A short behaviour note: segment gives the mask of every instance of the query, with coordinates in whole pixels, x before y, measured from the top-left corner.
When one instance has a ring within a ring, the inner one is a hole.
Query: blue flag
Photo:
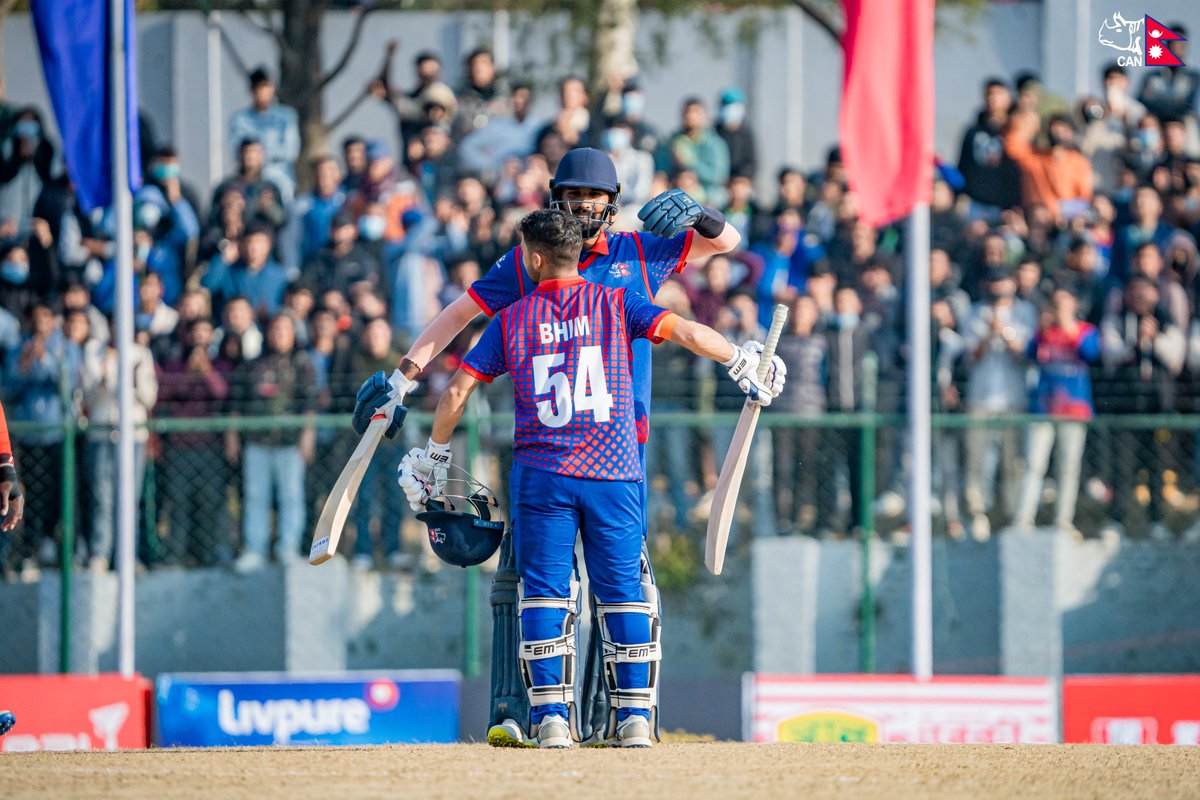
[[[110,77],[110,1],[124,4],[126,52],[124,75],[127,114],[129,182],[132,191],[141,186],[140,151],[137,120],[136,61],[136,32],[133,0],[33,0],[31,7],[48,91],[62,137],[64,157],[80,206],[86,211],[111,205],[113,160],[111,108],[113,86]]]

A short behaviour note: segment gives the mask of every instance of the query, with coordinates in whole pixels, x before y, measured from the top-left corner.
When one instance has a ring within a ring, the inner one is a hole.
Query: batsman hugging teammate
[[[670,190],[652,199],[639,211],[646,233],[609,232],[620,204],[620,187],[613,162],[602,152],[588,147],[569,151],[560,162],[550,186],[551,207],[576,217],[582,225],[582,246],[576,270],[587,281],[618,288],[650,300],[671,274],[684,268],[687,261],[733,250],[741,237],[718,211],[702,206],[681,190]],[[380,372],[367,379],[358,394],[354,415],[355,430],[362,435],[376,410],[395,398],[402,403],[418,374],[481,312],[490,317],[534,291],[536,284],[528,272],[523,251],[519,246],[506,254],[464,295],[443,310],[418,337],[396,371],[390,377]],[[492,703],[488,742],[499,747],[529,745],[524,722],[529,716],[528,700],[518,661],[517,581],[510,538],[506,535],[492,589],[493,616]],[[609,718],[599,678],[602,656],[595,626],[584,668],[583,695],[579,715],[581,735],[586,739],[598,736]],[[639,459],[644,467],[650,397],[650,343],[642,338],[632,343],[632,390]],[[391,410],[388,437],[395,437],[404,416]],[[653,574],[644,551],[641,563],[647,585],[653,585]],[[646,497],[642,486],[643,536]]]
[[[638,450],[631,343],[635,340],[672,341],[722,364],[751,400],[766,406],[782,388],[786,372],[777,358],[761,384],[756,376],[760,357],[752,342],[737,348],[709,327],[682,319],[632,292],[584,280],[578,273],[577,257],[582,245],[580,222],[563,212],[548,210],[531,213],[520,226],[524,267],[537,289],[504,309],[490,323],[440,399],[427,447],[412,449],[400,465],[399,482],[414,510],[423,511],[428,501],[442,495],[441,482],[450,460],[449,440],[477,384],[509,372],[515,392],[515,428],[510,507],[516,520],[512,535],[520,588],[521,665],[531,706],[531,732],[539,747],[566,748],[579,738],[574,711],[575,622],[579,601],[574,558],[577,533],[581,537],[593,608],[603,648],[606,688],[611,710],[605,738],[622,747],[650,747],[656,707],[657,661],[661,658],[654,587],[643,583],[643,468]]]

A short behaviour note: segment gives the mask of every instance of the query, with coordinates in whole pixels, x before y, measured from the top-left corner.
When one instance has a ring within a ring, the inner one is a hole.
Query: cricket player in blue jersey
[[[598,149],[578,148],[564,155],[551,182],[551,207],[575,216],[583,225],[583,243],[576,270],[585,280],[625,290],[649,300],[672,274],[683,269],[688,261],[734,250],[741,237],[718,211],[702,206],[681,190],[668,190],[649,201],[639,212],[646,231],[634,233],[610,231],[620,204],[620,187],[612,160]],[[420,372],[481,312],[490,317],[536,289],[521,247],[509,251],[465,294],[445,308],[418,337],[393,375],[373,374],[360,388],[354,412],[354,426],[361,436],[375,411],[391,399],[403,400]],[[517,576],[513,568],[511,543],[506,536],[492,590],[493,617],[492,706],[488,743],[498,746],[526,746],[527,734],[516,720],[527,717],[526,698],[518,671],[516,602]],[[633,342],[633,392],[639,456],[643,463],[650,401],[650,342],[639,338]],[[609,715],[603,706],[598,639],[594,639],[586,660],[580,719],[584,733],[596,732]],[[403,421],[403,412],[391,411],[388,435],[393,438]],[[642,555],[648,582],[654,582],[647,554]]]
[[[476,385],[509,372],[515,395],[514,461],[510,483],[516,568],[519,575],[520,664],[530,707],[530,733],[540,747],[567,748],[579,739],[575,706],[575,623],[580,603],[574,559],[576,536],[580,535],[603,652],[604,673],[611,712],[604,739],[622,747],[650,747],[656,713],[658,663],[661,657],[654,586],[643,581],[643,463],[639,453],[632,342],[670,340],[723,364],[750,400],[767,406],[783,387],[786,370],[777,358],[762,382],[756,376],[760,353],[752,346],[736,347],[711,328],[681,318],[631,291],[585,280],[578,273],[577,255],[582,247],[581,225],[572,215],[547,209],[529,214],[520,226],[523,268],[537,288],[497,313],[441,397],[426,448],[413,448],[401,463],[398,480],[414,510],[423,511],[428,500],[439,496],[450,457],[449,440]]]

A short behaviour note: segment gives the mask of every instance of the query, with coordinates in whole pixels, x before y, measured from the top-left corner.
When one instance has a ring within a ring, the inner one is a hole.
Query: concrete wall
[[[722,87],[736,83],[747,91],[760,141],[763,188],[771,184],[773,170],[783,162],[817,166],[835,140],[842,67],[840,52],[828,36],[794,9],[664,19],[656,14],[644,14],[638,31],[638,56],[647,89],[649,119],[666,131],[677,127],[681,99],[695,93],[712,103]],[[938,106],[936,120],[937,150],[955,160],[961,133],[978,107],[980,86],[984,77],[1027,69],[1042,71],[1051,90],[1072,97],[1080,85],[1099,88],[1098,69],[1112,57],[1095,41],[1099,23],[1115,9],[1093,2],[1086,24],[1078,22],[1079,3],[994,3],[975,16],[944,15],[935,53]],[[141,106],[164,141],[172,141],[181,152],[185,178],[201,186],[210,185],[210,144],[221,159],[217,172],[227,171],[233,156],[225,142],[210,139],[208,37],[203,15],[193,13],[143,14],[139,20]],[[496,38],[495,18],[487,13],[442,14],[382,11],[374,17],[346,71],[325,92],[327,114],[337,113],[379,67],[383,45],[393,37],[403,40],[392,74],[398,86],[412,81],[412,57],[419,48],[434,47],[445,55],[447,79],[454,85],[461,76],[460,54]],[[581,67],[573,60],[562,17],[512,15],[507,29],[513,74],[541,81],[537,112],[547,116],[554,108],[553,81]],[[9,102],[48,105],[29,16],[12,14],[5,29],[4,65]],[[245,81],[231,58],[218,46],[217,135],[223,135],[229,114],[249,101]],[[248,65],[277,63],[273,42],[232,13],[222,15],[229,39]],[[350,132],[395,139],[392,114],[379,102],[366,102],[334,134],[335,141]],[[323,28],[324,57],[330,64],[337,56],[353,21],[344,13],[330,13]],[[1191,0],[1161,0],[1154,9],[1164,19],[1181,19],[1200,29],[1200,14]],[[757,32],[752,38],[739,35],[750,28]],[[1144,10],[1123,8],[1131,16]]]
[[[1048,531],[1025,535],[1006,531],[987,544],[936,542],[934,551],[935,671],[944,674],[1057,675],[1063,673],[1194,672],[1200,670],[1200,595],[1193,586],[1200,569],[1200,544],[1076,542]],[[353,572],[340,559],[322,567],[269,568],[253,576],[235,576],[221,569],[154,571],[137,579],[137,666],[147,676],[167,671],[304,670],[464,667],[465,572],[451,568],[418,576]],[[770,537],[747,546],[735,541],[723,577],[702,576],[686,591],[664,591],[665,678],[683,681],[736,677],[746,670],[798,673],[856,672],[859,667],[859,547],[858,543]],[[0,628],[0,673],[58,670],[59,582],[55,574],[34,584],[0,584],[0,606],[6,610],[6,624]],[[877,542],[872,548],[872,585],[876,600],[876,667],[879,672],[907,672],[911,647],[908,550]],[[115,576],[78,574],[73,585],[72,670],[88,672],[115,669]],[[482,575],[477,611],[484,676],[490,652],[491,617],[486,575]]]

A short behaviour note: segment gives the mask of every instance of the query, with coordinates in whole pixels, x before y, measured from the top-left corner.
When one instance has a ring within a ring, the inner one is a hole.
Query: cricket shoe
[[[0,736],[4,735],[14,727],[16,720],[15,716],[12,712],[4,710],[0,710]]]
[[[645,717],[634,714],[619,722],[614,736],[614,745],[620,747],[639,747],[644,748],[652,746],[649,722]]]
[[[506,719],[499,723],[491,726],[488,730],[486,739],[489,746],[496,747],[523,748],[530,748],[538,746],[536,742],[526,737],[524,731],[519,723],[512,719]]]
[[[538,748],[555,749],[569,748],[574,744],[567,721],[560,715],[554,714],[543,718],[538,726],[537,739]]]

